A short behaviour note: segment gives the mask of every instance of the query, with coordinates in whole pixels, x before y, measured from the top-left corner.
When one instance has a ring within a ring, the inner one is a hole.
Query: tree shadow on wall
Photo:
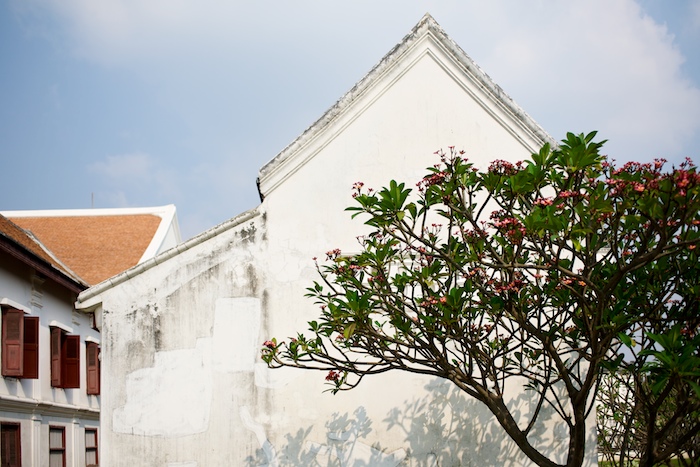
[[[247,457],[246,462],[248,466],[277,466],[281,467],[304,466],[343,467],[347,466],[364,467],[393,467],[401,464],[407,454],[402,448],[390,453],[385,452],[379,444],[369,445],[367,440],[372,432],[372,421],[368,418],[364,407],[359,407],[352,413],[334,413],[329,421],[325,423],[326,438],[322,443],[311,439],[312,426],[300,428],[293,434],[289,433],[285,435],[285,444],[280,446],[264,446],[256,451],[255,455]]]
[[[455,466],[520,465],[532,464],[500,426],[493,415],[483,404],[468,396],[447,380],[434,379],[424,387],[431,397],[416,398],[398,407],[393,408],[383,421],[391,429],[399,429],[403,434],[409,454],[405,465],[420,467]],[[566,452],[566,439],[561,436],[567,430],[562,426],[548,432],[545,423],[551,420],[553,413],[547,410],[542,413],[540,423],[535,424],[527,437],[534,446],[540,448],[554,456],[558,452]],[[527,416],[534,404],[532,393],[522,392],[509,402],[508,406],[516,421]]]
[[[373,429],[373,423],[361,405],[352,412],[334,413],[325,424],[326,439],[321,441],[311,438],[313,425],[298,429],[295,433],[287,433],[283,444],[259,449],[245,460],[248,466],[274,466],[285,467],[298,466],[321,467],[388,467],[403,466],[422,467],[507,465],[530,464],[497,423],[491,413],[480,403],[464,394],[447,381],[437,379],[429,382],[424,388],[430,396],[409,400],[388,410],[387,415],[379,424],[379,432],[389,433],[383,438],[403,440],[399,444],[386,447],[376,441],[379,436]],[[548,432],[542,423],[537,423],[528,437],[534,445],[552,453],[566,451],[565,439],[557,435],[557,429]],[[529,411],[531,401],[529,393],[523,393],[513,399],[509,406],[516,420]]]

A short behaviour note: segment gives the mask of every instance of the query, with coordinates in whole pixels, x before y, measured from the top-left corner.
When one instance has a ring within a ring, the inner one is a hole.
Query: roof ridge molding
[[[427,12],[405,37],[397,44],[361,79],[318,119],[299,136],[260,169],[257,181],[258,189],[261,201],[289,175],[306,161],[293,161],[295,155],[335,122],[357,101],[363,96],[417,44],[425,37],[429,35],[451,56],[466,75],[496,104],[536,140],[557,144],[555,140],[543,129],[496,84],[456,42],[452,40],[432,16]]]

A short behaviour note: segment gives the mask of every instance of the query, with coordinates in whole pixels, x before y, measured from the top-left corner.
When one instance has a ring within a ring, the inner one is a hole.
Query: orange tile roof
[[[127,214],[121,215],[37,217],[15,217],[10,220],[33,234],[67,266],[89,284],[94,285],[137,264],[151,242],[161,222],[161,217],[150,214]]]
[[[28,251],[38,257],[55,267],[65,272],[59,263],[53,258],[31,237],[24,230],[7,218],[0,214],[0,234],[12,240],[20,245]]]

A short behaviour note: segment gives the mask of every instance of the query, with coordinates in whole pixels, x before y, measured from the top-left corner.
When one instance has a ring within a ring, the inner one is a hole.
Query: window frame
[[[40,321],[39,317],[29,316],[22,310],[12,307],[2,306],[2,330],[1,337],[2,359],[1,370],[2,376],[27,379],[38,379],[39,367],[39,347]]]
[[[12,467],[21,467],[22,463],[21,448],[21,427],[20,423],[8,422],[0,422],[0,464],[4,466],[5,465]],[[5,458],[8,452],[5,445],[8,439],[5,434],[6,434],[9,427],[12,427],[14,432],[14,439],[11,440],[15,450],[16,455],[15,462],[11,464],[10,459]]]
[[[101,352],[100,345],[94,342],[86,341],[86,391],[88,395],[100,395],[100,385],[101,371],[100,352]]]
[[[85,462],[87,467],[99,466],[99,453],[98,444],[99,446],[98,428],[89,428],[85,427]],[[88,463],[88,453],[94,453],[94,463]],[[89,435],[92,435],[94,442],[93,446],[88,445]]]
[[[80,388],[80,336],[69,334],[62,328],[55,326],[50,326],[50,332],[51,386],[61,388]]]
[[[49,451],[49,466],[51,467],[51,455],[55,453],[60,452],[62,456],[62,467],[66,467],[66,444],[65,427],[59,426],[49,425],[49,441],[48,445]],[[52,432],[61,432],[61,439],[62,443],[60,447],[56,447],[52,446]]]

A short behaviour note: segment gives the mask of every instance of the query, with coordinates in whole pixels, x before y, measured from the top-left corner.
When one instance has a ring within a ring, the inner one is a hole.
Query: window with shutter
[[[10,308],[2,309],[2,372],[3,376],[11,376],[18,377],[22,375],[23,359],[24,316],[22,311]]]
[[[70,388],[80,388],[80,336],[76,335],[68,335],[63,329],[56,327],[51,327],[51,384],[53,387]]]
[[[61,356],[63,365],[62,372],[63,381],[62,382],[62,387],[67,388],[80,388],[80,337],[76,335],[64,335],[63,347]]]
[[[59,328],[53,327],[51,329],[51,343],[50,347],[51,357],[51,385],[55,387],[61,387],[62,383],[62,371],[61,359],[62,339],[64,331]]]
[[[86,467],[93,467],[98,466],[98,444],[97,429],[86,428],[85,431],[86,462]]]
[[[34,379],[38,379],[39,355],[39,318],[25,315],[24,311],[9,307],[2,307],[2,376]]]
[[[39,325],[40,321],[38,317],[24,317],[23,367],[22,376],[20,377],[28,379],[38,379],[39,367]]]
[[[92,395],[100,395],[100,366],[99,355],[100,349],[97,343],[91,342],[86,342],[86,364],[87,386],[87,394]]]
[[[65,467],[66,463],[65,448],[65,428],[61,427],[49,426],[49,467]]]
[[[0,436],[1,440],[0,453],[0,465],[3,467],[21,467],[21,450],[20,425],[13,423],[2,423],[0,426]]]

